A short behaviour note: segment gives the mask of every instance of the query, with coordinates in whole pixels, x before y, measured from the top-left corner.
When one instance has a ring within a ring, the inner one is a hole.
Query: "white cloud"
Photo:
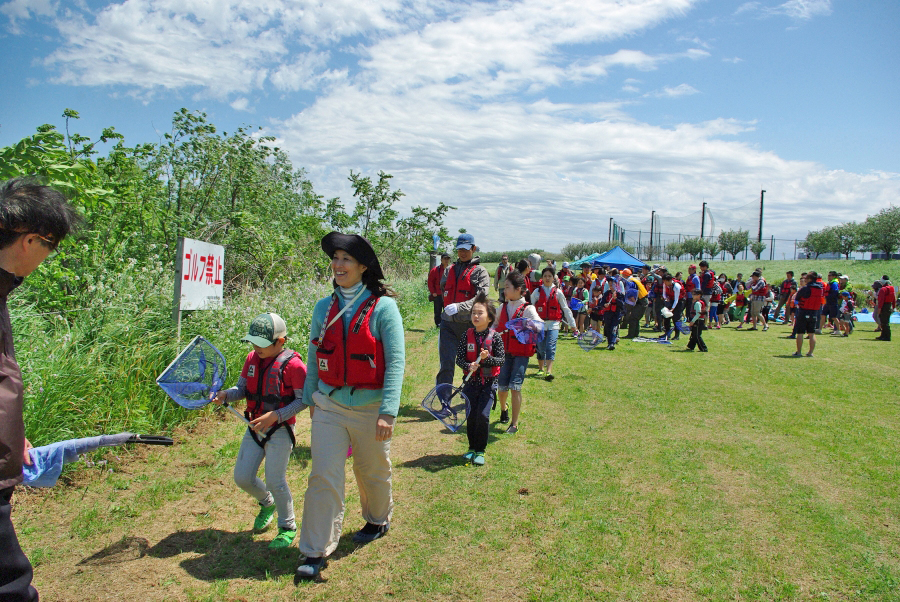
[[[783,14],[793,18],[807,20],[817,16],[825,16],[830,15],[832,11],[830,0],[789,0],[772,11]]]
[[[252,112],[252,109],[249,108],[249,100],[245,97],[239,97],[229,104],[234,110],[239,111],[245,111]]]
[[[827,16],[832,13],[831,0],[789,0],[782,4],[772,7],[765,7],[759,2],[753,1],[745,3],[738,7],[734,14],[749,13],[758,13],[764,16],[777,15],[784,15],[792,18],[796,20],[809,20],[816,16]]]
[[[885,206],[900,194],[898,174],[859,174],[826,170],[810,162],[788,161],[744,143],[740,138],[757,124],[724,118],[666,128],[638,121],[628,113],[634,104],[685,105],[667,100],[700,93],[686,82],[635,98],[656,73],[676,63],[709,58],[708,44],[691,37],[692,49],[671,53],[641,49],[635,34],[676,17],[691,7],[689,0],[523,0],[501,3],[385,0],[381,2],[260,0],[252,4],[229,0],[124,0],[91,14],[61,13],[56,22],[65,43],[47,59],[63,84],[124,87],[137,96],[183,90],[230,101],[233,110],[246,111],[268,93],[312,92],[307,108],[266,128],[309,174],[319,194],[351,199],[347,178],[350,169],[374,175],[383,168],[406,194],[404,205],[447,203],[461,208],[449,217],[450,228],[467,227],[487,249],[519,246],[522,232],[550,251],[576,239],[602,238],[605,227],[584,216],[647,216],[653,208],[677,215],[698,211],[704,196],[722,217],[754,200],[765,187],[772,231],[792,237],[809,229],[811,205],[831,220],[856,219],[864,202]],[[608,96],[617,84],[603,81],[612,70],[622,71],[624,100]],[[590,92],[566,98],[567,86],[574,82]],[[738,12],[760,11],[759,3],[749,3]],[[568,51],[575,44],[582,50],[578,56]],[[821,14],[807,2],[807,14]]]
[[[664,98],[673,98],[696,94],[700,92],[688,84],[681,84],[674,87],[664,87],[663,89],[648,95],[648,96],[652,96]]]

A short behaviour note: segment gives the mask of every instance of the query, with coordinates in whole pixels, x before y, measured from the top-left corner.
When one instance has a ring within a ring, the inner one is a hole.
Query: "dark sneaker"
[[[505,432],[505,434],[516,434],[518,430],[518,429],[517,425],[510,425]]]
[[[316,579],[327,565],[327,560],[323,557],[307,557],[304,563],[295,570],[294,582],[296,586],[301,580],[311,580]]]
[[[357,544],[367,544],[386,535],[389,530],[389,523],[382,525],[377,525],[367,522],[363,528],[355,533],[352,537],[352,541]]]
[[[508,410],[501,410],[499,421],[502,424],[507,424],[509,421],[509,414]]]
[[[553,381],[555,377],[551,374],[547,374],[545,377],[545,380],[549,382],[549,381]]]

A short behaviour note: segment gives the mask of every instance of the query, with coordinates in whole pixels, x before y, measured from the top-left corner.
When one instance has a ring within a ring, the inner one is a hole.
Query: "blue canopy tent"
[[[639,269],[647,264],[638,259],[618,246],[617,246],[593,259],[603,264],[620,270],[626,268]]]
[[[597,258],[602,254],[599,253],[593,253],[580,259],[570,262],[570,268],[579,268],[586,264],[589,265]]]

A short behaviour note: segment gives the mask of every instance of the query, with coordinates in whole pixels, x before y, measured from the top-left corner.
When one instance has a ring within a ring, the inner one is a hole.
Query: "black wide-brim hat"
[[[354,234],[348,234],[332,231],[321,240],[321,247],[330,259],[336,250],[344,250],[361,264],[367,267],[371,278],[378,280],[384,280],[384,275],[377,256],[370,242],[362,236]]]

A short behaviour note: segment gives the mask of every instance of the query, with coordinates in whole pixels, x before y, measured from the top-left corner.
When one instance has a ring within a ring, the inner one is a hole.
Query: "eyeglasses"
[[[51,249],[50,257],[55,256],[58,252],[59,241],[55,241],[51,239],[41,235],[37,233],[32,233],[37,237],[47,246]]]

